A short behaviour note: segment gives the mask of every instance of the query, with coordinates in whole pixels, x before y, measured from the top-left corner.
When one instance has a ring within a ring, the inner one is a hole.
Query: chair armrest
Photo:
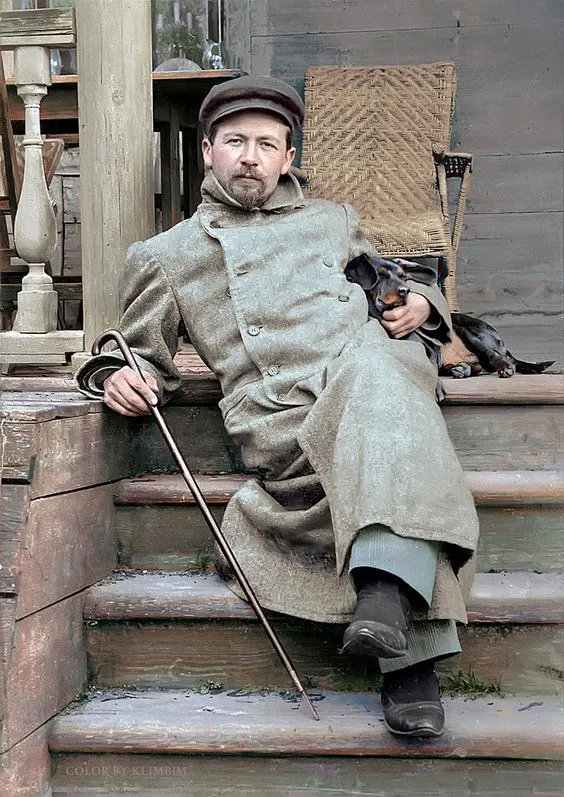
[[[466,201],[471,180],[473,155],[468,153],[464,153],[440,151],[433,153],[437,171],[438,185],[442,208],[445,219],[449,219],[447,188],[447,178],[456,177],[460,179],[456,210],[451,231],[451,245],[454,255],[459,245],[462,228],[462,224]]]
[[[461,153],[445,152],[441,154],[444,159],[446,174],[447,179],[453,177],[463,178],[467,170],[472,171],[473,155],[468,153]]]

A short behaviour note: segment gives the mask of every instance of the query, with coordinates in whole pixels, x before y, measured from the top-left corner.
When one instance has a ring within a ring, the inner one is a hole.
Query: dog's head
[[[345,270],[345,274],[348,280],[359,284],[364,290],[367,296],[370,315],[378,318],[385,311],[405,304],[410,289],[407,284],[408,275],[403,267],[399,263],[376,256],[371,256],[363,254],[348,263]]]
[[[385,310],[391,309],[405,304],[410,290],[407,282],[408,278],[427,285],[434,285],[437,281],[436,271],[431,266],[398,258],[390,260],[377,256],[363,254],[350,261],[345,268],[345,274],[348,280],[360,284],[367,296],[370,316],[380,318]]]

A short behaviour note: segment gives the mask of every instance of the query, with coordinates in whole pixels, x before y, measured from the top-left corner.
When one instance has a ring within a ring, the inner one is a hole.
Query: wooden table
[[[160,133],[161,179],[161,204],[164,230],[181,221],[183,210],[186,217],[192,214],[200,200],[200,186],[203,175],[198,118],[200,105],[212,86],[246,73],[238,70],[203,70],[176,72],[152,72],[154,130]],[[46,136],[63,138],[67,143],[79,143],[78,77],[74,75],[53,76],[53,83],[41,104],[41,121],[42,131]],[[16,92],[14,83],[8,85],[9,108],[15,134],[24,133],[24,107]],[[180,162],[180,151],[182,147],[183,172],[181,177]]]

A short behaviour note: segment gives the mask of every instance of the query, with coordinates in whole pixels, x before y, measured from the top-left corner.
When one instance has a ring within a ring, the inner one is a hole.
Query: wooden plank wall
[[[356,66],[419,63],[450,59],[457,65],[458,89],[453,148],[475,154],[475,170],[458,264],[458,291],[462,310],[480,315],[498,327],[515,356],[533,359],[558,359],[560,368],[564,365],[563,286],[563,105],[564,64],[563,51],[564,5],[561,0],[495,0],[397,0],[393,3],[370,0],[226,0],[227,46],[231,64],[252,72],[284,78],[302,92],[306,67],[328,65]]]

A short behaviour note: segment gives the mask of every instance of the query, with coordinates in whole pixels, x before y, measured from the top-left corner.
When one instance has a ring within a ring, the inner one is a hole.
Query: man
[[[400,339],[415,329],[439,343],[449,338],[449,314],[439,289],[412,281],[406,306],[386,312],[382,324],[368,317],[364,290],[346,280],[344,269],[351,259],[372,249],[359,230],[352,207],[305,198],[290,168],[295,152],[291,139],[303,124],[304,104],[294,89],[275,79],[247,76],[214,87],[202,105],[203,155],[207,172],[202,188],[202,202],[193,217],[157,237],[129,248],[123,280],[121,329],[146,375],[147,385],[112,352],[91,360],[77,376],[82,389],[125,416],[141,415],[180,386],[173,358],[182,322],[202,359],[218,377],[224,396],[220,404],[227,432],[240,447],[244,463],[254,474],[229,503],[222,528],[264,608],[323,622],[349,622],[343,638],[343,654],[377,658],[383,673],[382,701],[387,729],[398,735],[439,736],[445,722],[433,663],[460,650],[454,622],[465,622],[463,573],[475,547],[478,534],[475,509],[434,397],[436,374],[420,344]],[[219,568],[235,592],[239,588],[220,561]]]

